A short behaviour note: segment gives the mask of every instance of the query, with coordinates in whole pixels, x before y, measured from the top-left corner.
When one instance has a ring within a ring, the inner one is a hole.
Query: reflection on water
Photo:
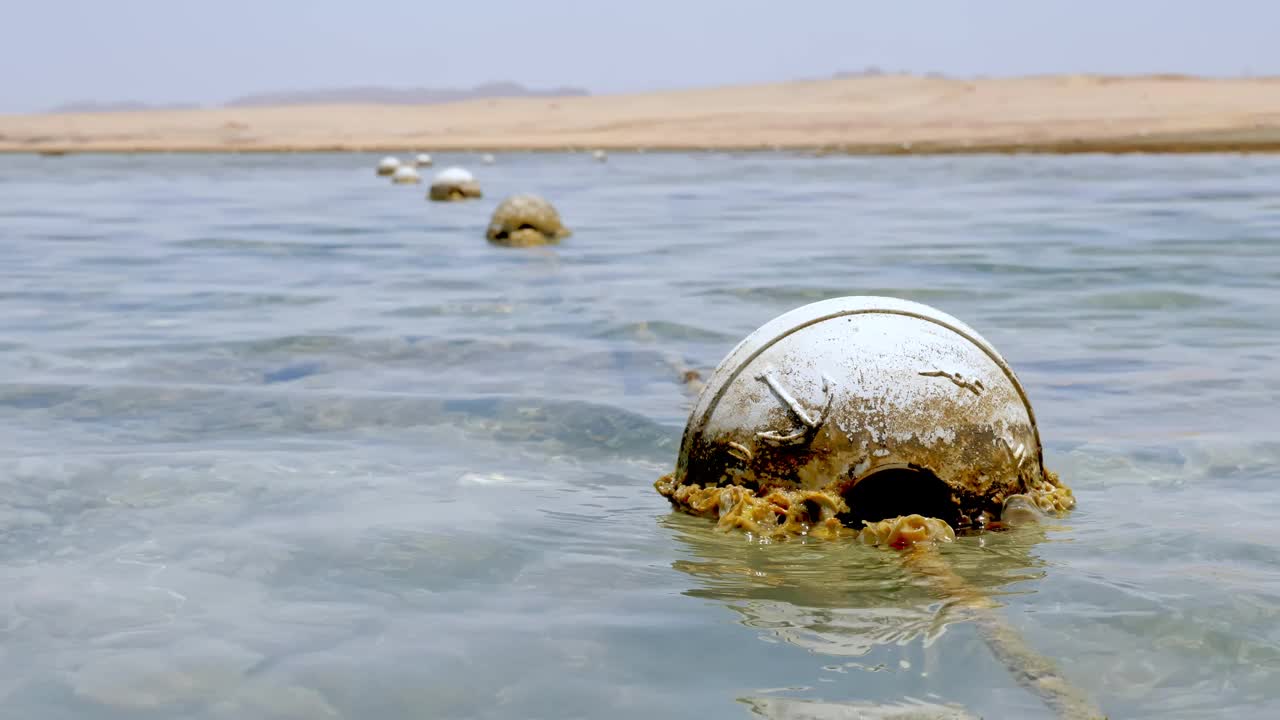
[[[907,574],[893,554],[847,543],[785,543],[763,546],[744,540],[740,534],[712,532],[706,520],[693,527],[673,517],[664,520],[690,559],[678,560],[672,566],[698,581],[686,594],[721,601],[742,615],[743,624],[765,631],[763,635],[822,654],[856,657],[865,655],[874,645],[934,638],[946,630],[948,606],[927,583],[917,582]]]
[[[763,631],[761,638],[768,642],[782,641],[817,654],[846,658],[866,657],[876,646],[919,644],[928,651],[953,622],[973,622],[996,660],[1004,664],[1014,679],[1045,698],[1051,706],[1066,705],[1077,714],[1063,713],[1070,717],[1091,717],[1078,711],[1089,704],[1055,668],[998,616],[1001,595],[1034,592],[1035,580],[1043,575],[1043,564],[1034,554],[1035,545],[1046,540],[1045,528],[1037,524],[961,538],[955,543],[911,552],[888,551],[851,543],[812,541],[767,545],[753,542],[738,533],[711,532],[705,520],[701,527],[673,515],[663,520],[691,559],[676,560],[672,566],[696,579],[698,585],[686,591],[689,596],[717,599],[740,614],[743,625]],[[839,667],[876,671],[877,667],[846,660]],[[776,698],[756,708],[790,708]],[[800,716],[808,717],[816,706],[804,705]]]

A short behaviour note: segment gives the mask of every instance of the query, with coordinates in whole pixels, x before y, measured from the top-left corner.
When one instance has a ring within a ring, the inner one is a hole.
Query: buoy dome
[[[440,172],[435,176],[428,194],[428,198],[434,201],[457,201],[481,197],[482,193],[479,184],[469,171],[458,167],[450,167]]]
[[[572,234],[563,224],[556,208],[548,201],[540,196],[529,194],[519,194],[507,198],[495,209],[485,235],[490,242],[501,245],[525,247],[554,243]]]
[[[380,175],[392,175],[401,165],[400,161],[395,156],[386,156],[380,160],[377,166],[377,173]]]
[[[701,488],[703,493],[732,485],[761,497],[774,490],[820,495],[848,527],[913,513],[941,519],[956,527],[981,524],[986,516],[998,517],[1002,503],[1010,495],[1027,494],[1042,506],[1067,509],[1075,502],[1043,466],[1040,438],[1031,405],[1015,374],[991,344],[958,319],[929,306],[896,298],[859,296],[821,301],[787,312],[757,329],[726,356],[706,385],[690,415],[682,441],[676,471],[658,489],[679,505],[682,488]]]
[[[415,158],[415,164],[419,167],[427,167],[433,165],[433,158],[428,154],[422,153],[424,154],[418,154]]]
[[[437,173],[434,179],[435,183],[461,183],[474,182],[474,175],[462,167],[450,167]]]
[[[421,182],[421,177],[417,170],[410,166],[399,166],[392,174],[392,179],[394,183],[409,184],[415,184]]]

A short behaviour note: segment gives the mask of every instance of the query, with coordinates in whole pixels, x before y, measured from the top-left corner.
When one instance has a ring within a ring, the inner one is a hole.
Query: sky
[[[1280,0],[1256,0],[625,0],[6,0],[0,32],[0,112],[37,112],[73,100],[216,104],[254,92],[374,85],[393,87],[464,87],[506,79],[537,87],[568,85],[606,93],[814,78],[872,66],[901,71],[1000,76],[1054,73],[1117,73],[1176,72],[1205,75],[1280,75]]]

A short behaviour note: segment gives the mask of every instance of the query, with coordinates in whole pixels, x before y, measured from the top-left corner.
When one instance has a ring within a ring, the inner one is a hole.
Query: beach
[[[324,105],[56,114],[0,115],[0,152],[54,154],[84,152],[388,152],[481,150],[491,151],[588,149],[685,151],[781,149],[854,154],[929,154],[1005,152],[1280,152],[1280,78],[1211,79],[1172,75],[1123,77],[1066,75],[995,79],[958,79],[901,75],[878,75],[774,84],[582,97],[493,99],[429,105]]]

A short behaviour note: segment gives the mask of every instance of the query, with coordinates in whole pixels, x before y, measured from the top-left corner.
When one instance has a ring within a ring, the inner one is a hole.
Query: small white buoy
[[[439,172],[435,177],[435,182],[440,183],[444,182],[453,183],[465,183],[475,181],[474,176],[470,172],[463,168],[454,166],[445,169]]]
[[[460,167],[449,167],[436,175],[433,181],[428,195],[429,199],[436,201],[458,201],[473,198],[479,198],[482,194],[478,183],[470,172]]]
[[[415,165],[418,167],[430,167],[433,163],[433,158],[428,154],[418,154],[415,159]]]
[[[421,182],[421,177],[416,169],[408,165],[404,165],[397,168],[392,175],[392,182],[398,184],[416,184]]]
[[[486,154],[482,156],[482,162],[485,164],[492,164],[496,161],[494,155],[490,154]]]
[[[603,162],[607,160],[607,154],[603,149],[598,149],[593,152],[593,157],[596,161]]]
[[[392,175],[401,165],[400,161],[395,156],[386,156],[377,164],[377,174],[383,176]]]

